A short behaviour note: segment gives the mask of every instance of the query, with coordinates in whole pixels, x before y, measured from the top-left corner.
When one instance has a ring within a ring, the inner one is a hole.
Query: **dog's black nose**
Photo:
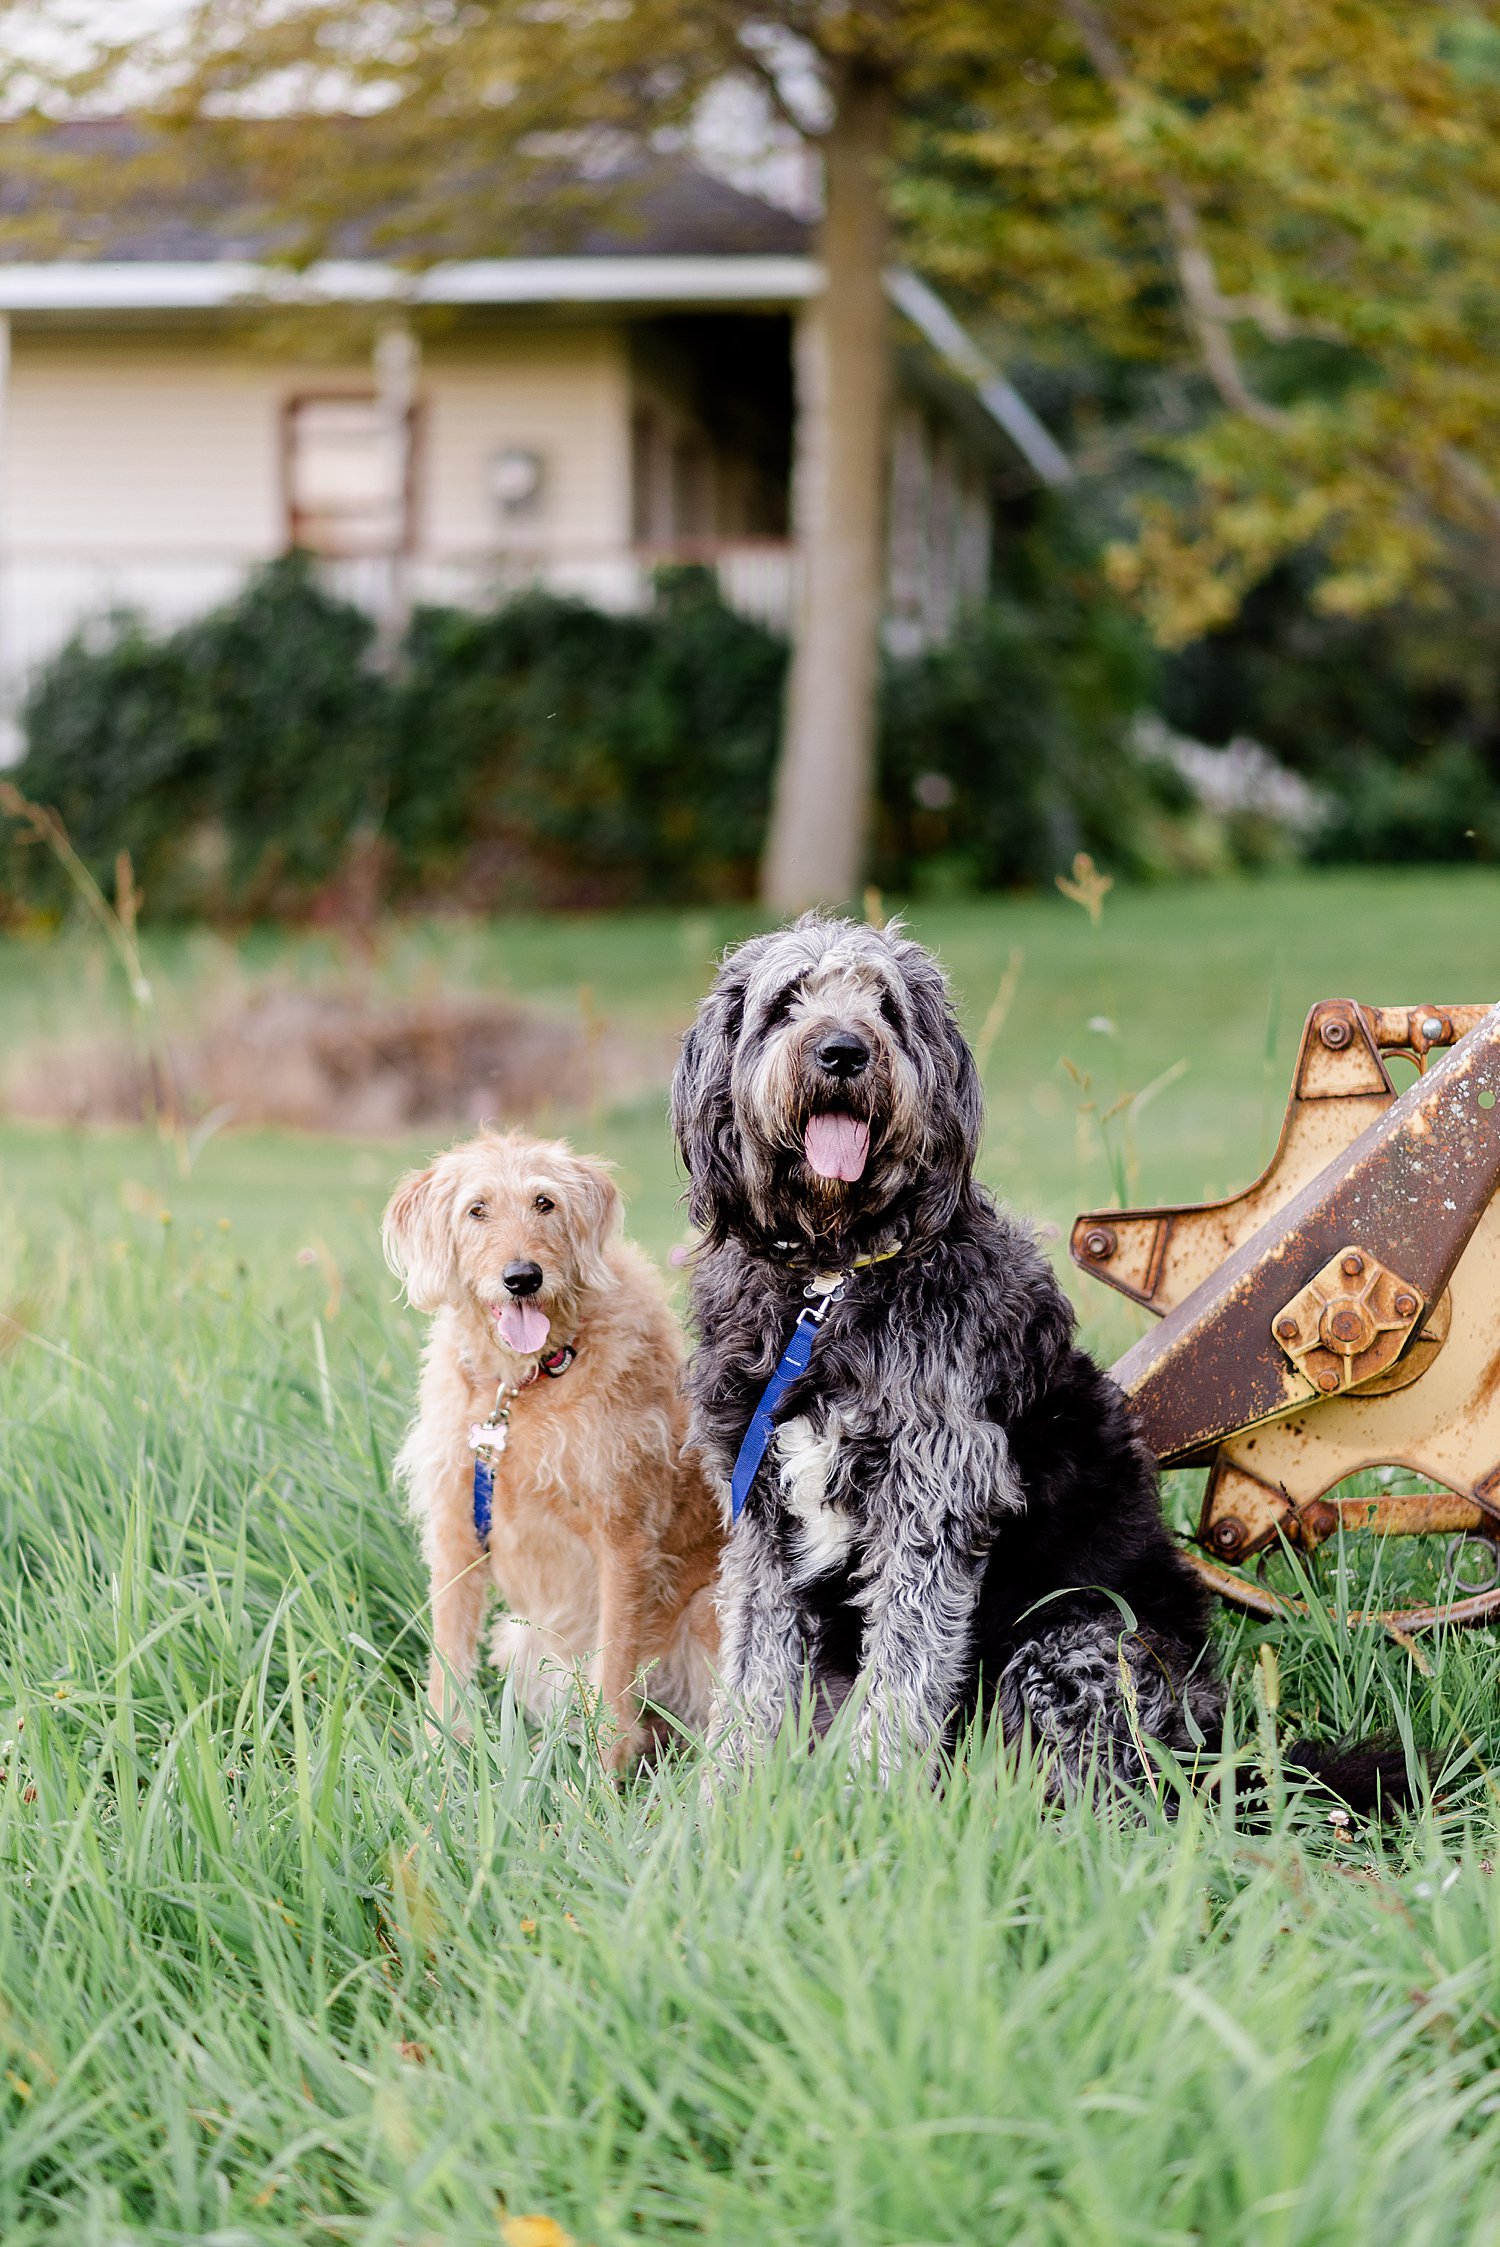
[[[865,1039],[848,1029],[831,1032],[816,1048],[816,1058],[819,1065],[827,1074],[840,1079],[853,1078],[862,1073],[869,1064],[870,1050]]]
[[[515,1298],[526,1298],[535,1294],[542,1286],[544,1275],[541,1267],[533,1261],[517,1261],[509,1264],[503,1269],[501,1277],[506,1291]]]

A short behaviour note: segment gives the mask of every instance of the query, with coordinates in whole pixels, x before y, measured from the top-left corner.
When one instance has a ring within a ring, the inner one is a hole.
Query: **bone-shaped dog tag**
[[[487,1453],[496,1459],[504,1453],[508,1440],[508,1429],[502,1424],[472,1423],[467,1434],[470,1448],[477,1453]]]

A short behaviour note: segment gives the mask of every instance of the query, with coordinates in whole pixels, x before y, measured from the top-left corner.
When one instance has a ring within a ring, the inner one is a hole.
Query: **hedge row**
[[[77,635],[36,679],[23,713],[28,755],[16,776],[26,793],[60,810],[81,853],[102,878],[128,849],[153,914],[237,919],[353,908],[352,899],[485,907],[728,900],[750,893],[765,829],[784,693],[785,643],[724,607],[703,571],[664,575],[650,613],[621,617],[538,592],[491,612],[419,610],[394,663],[378,668],[370,619],[330,594],[295,555],[255,575],[234,601],[170,634],[121,615]],[[898,893],[1044,884],[1081,849],[1127,875],[1209,871],[1287,851],[1293,838],[1261,819],[1211,816],[1169,765],[1131,750],[1137,715],[1153,703],[1189,733],[1258,735],[1321,791],[1326,816],[1295,845],[1322,859],[1500,858],[1500,686],[1472,681],[1424,619],[1375,631],[1320,622],[1283,589],[1268,587],[1232,631],[1164,663],[1077,555],[1048,550],[1042,567],[967,621],[950,645],[884,668],[871,878]],[[0,840],[0,912],[56,903],[56,870]]]
[[[702,571],[664,577],[650,613],[621,617],[538,592],[489,613],[419,610],[394,665],[377,669],[370,620],[323,588],[308,563],[295,556],[267,567],[229,605],[164,635],[125,615],[77,635],[36,680],[23,714],[28,753],[16,779],[28,794],[59,809],[81,854],[102,876],[127,849],[152,913],[233,917],[313,911],[374,865],[387,901],[570,905],[735,898],[750,893],[767,818],[787,655],[779,638],[726,609]],[[1173,864],[1182,792],[1121,748],[1142,688],[1140,644],[1118,619],[1086,601],[1052,603],[1049,624],[1002,604],[975,616],[952,646],[886,669],[881,699],[879,796],[872,875],[893,887],[990,887],[1047,879],[1080,848],[1145,874]],[[10,894],[39,903],[51,878],[36,856],[11,852]]]

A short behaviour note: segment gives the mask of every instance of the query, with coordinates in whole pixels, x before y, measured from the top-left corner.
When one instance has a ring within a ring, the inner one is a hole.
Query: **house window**
[[[287,407],[285,448],[289,544],[330,557],[379,556],[398,552],[410,542],[412,414],[393,421],[389,409],[373,393],[300,397]]]

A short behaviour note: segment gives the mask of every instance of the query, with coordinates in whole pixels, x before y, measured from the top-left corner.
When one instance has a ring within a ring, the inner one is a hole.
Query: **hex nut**
[[[1362,1274],[1364,1270],[1364,1259],[1357,1253],[1351,1252],[1343,1257],[1340,1268],[1346,1277],[1356,1277]]]
[[[1236,1517],[1226,1516],[1214,1525],[1211,1532],[1212,1541],[1216,1548],[1225,1553],[1235,1552],[1243,1545],[1245,1534],[1243,1526]]]
[[[1332,1050],[1341,1050],[1350,1044],[1353,1032],[1347,1020],[1336,1017],[1324,1022],[1320,1030],[1321,1039],[1325,1046]]]
[[[1394,1308],[1397,1316],[1404,1318],[1414,1317],[1418,1308],[1417,1298],[1408,1292],[1397,1293],[1394,1302]]]
[[[1280,1338],[1286,1341],[1297,1341],[1300,1331],[1297,1319],[1288,1316],[1280,1319],[1277,1323],[1277,1333]]]
[[[1090,1230],[1085,1236],[1083,1245],[1086,1253],[1092,1261],[1106,1261],[1116,1252],[1117,1238],[1111,1228],[1097,1227]]]

